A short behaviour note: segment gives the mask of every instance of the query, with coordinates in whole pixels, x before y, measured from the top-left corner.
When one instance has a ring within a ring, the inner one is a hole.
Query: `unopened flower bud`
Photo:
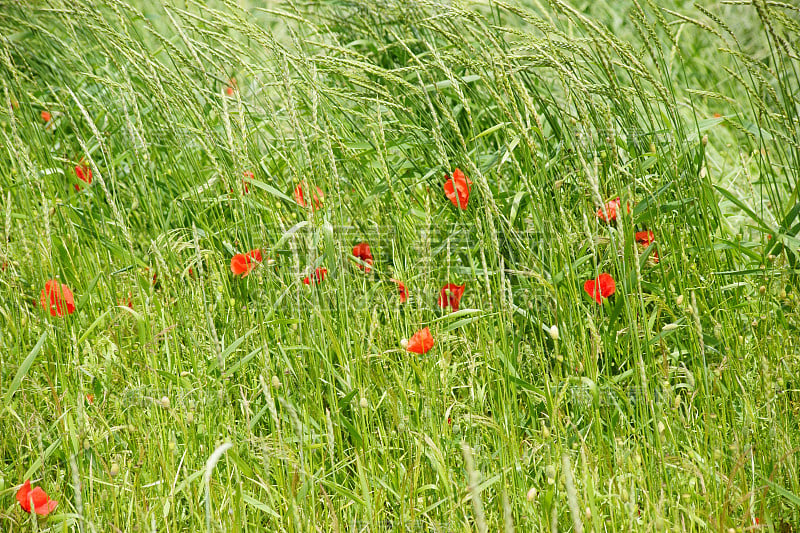
[[[556,474],[556,470],[554,466],[552,465],[548,465],[545,469],[545,473],[549,484],[553,484],[555,481]]]

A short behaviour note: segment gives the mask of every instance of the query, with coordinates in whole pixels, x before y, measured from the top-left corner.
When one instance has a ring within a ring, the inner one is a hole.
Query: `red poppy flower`
[[[229,96],[233,96],[234,93],[237,87],[237,83],[235,79],[231,78],[229,81],[229,85],[225,88],[225,93]]]
[[[30,480],[26,480],[17,492],[16,498],[23,510],[30,513],[32,506],[34,512],[41,516],[45,516],[52,512],[57,507],[57,502],[53,500],[46,494],[44,490],[39,487],[31,489],[31,485]]]
[[[621,201],[619,197],[618,197],[605,204],[605,209],[601,208],[597,210],[597,217],[601,220],[607,222],[616,221],[617,217],[617,212],[621,205]],[[628,206],[628,212],[630,209]]]
[[[441,289],[438,301],[440,307],[445,308],[449,306],[455,311],[457,311],[459,307],[459,303],[465,289],[465,284],[460,285],[460,286],[453,283],[449,283]]]
[[[648,246],[655,241],[654,233],[651,231],[644,231],[640,232],[635,232],[635,240],[644,247]],[[659,262],[658,252],[654,250],[652,258],[654,262],[657,263]]]
[[[262,259],[262,255],[260,250],[253,250],[245,254],[236,254],[231,261],[230,268],[234,275],[245,277],[254,269],[257,263],[261,263]]]
[[[41,291],[40,300],[42,307],[49,310],[51,316],[62,316],[66,313],[71,315],[75,310],[75,306],[73,293],[65,284],[61,284],[56,280],[48,280],[45,285],[45,288]]]
[[[86,399],[89,404],[94,404],[94,400],[95,398],[94,394],[86,394]]]
[[[723,116],[719,113],[714,113],[713,116],[713,118],[720,118]]]
[[[327,274],[327,269],[322,267],[317,267],[313,275],[313,282],[316,284],[321,283],[325,278]],[[304,284],[309,285],[311,284],[312,280],[309,276],[306,276],[303,281]]]
[[[649,246],[655,240],[653,231],[642,231],[635,233],[635,240],[640,244],[644,246]]]
[[[434,346],[434,340],[428,327],[425,328],[416,332],[409,340],[406,349],[410,352],[421,354],[428,352]]]
[[[404,303],[408,300],[408,295],[407,290],[405,285],[402,281],[395,279],[391,279],[391,281],[397,284],[398,289],[400,296],[400,302]]]
[[[42,111],[41,112],[41,116],[42,120],[46,123],[50,121],[52,117],[51,113],[45,110],[44,110]]]
[[[308,206],[303,194],[308,192],[309,187],[307,183],[301,182],[294,188],[294,197],[297,203],[304,207]],[[313,205],[311,208],[315,210],[320,208],[324,197],[324,193],[319,187],[315,187],[316,191],[312,195],[312,201]]]
[[[244,192],[249,194],[249,188],[248,179],[251,180],[255,178],[254,173],[250,171],[246,171],[242,174],[244,174],[245,179],[242,180]]]
[[[452,179],[449,174],[445,174],[444,192],[453,205],[463,210],[467,208],[468,201],[472,182],[464,174],[460,169],[456,168],[453,173]]]
[[[75,166],[74,169],[76,176],[82,181],[88,184],[92,184],[92,171],[86,163],[82,162]],[[75,183],[74,187],[75,191],[80,191],[81,187]]]
[[[598,304],[602,304],[602,299],[610,296],[615,293],[616,287],[615,282],[612,276],[606,273],[602,273],[594,280],[587,280],[584,284],[584,289]]]
[[[124,297],[119,300],[119,305],[122,306],[126,306],[131,309],[135,308],[133,306],[132,296],[130,291],[129,290],[127,298]]]
[[[362,242],[353,247],[352,252],[353,255],[361,260],[369,266],[358,264],[359,269],[365,270],[365,272],[369,273],[374,262],[373,256],[372,256],[369,244]]]

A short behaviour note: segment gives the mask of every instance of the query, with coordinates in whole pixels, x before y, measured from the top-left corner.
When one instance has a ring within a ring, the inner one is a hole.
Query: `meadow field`
[[[0,0],[0,531],[77,532],[513,532],[800,532],[800,5],[794,0],[262,0]]]

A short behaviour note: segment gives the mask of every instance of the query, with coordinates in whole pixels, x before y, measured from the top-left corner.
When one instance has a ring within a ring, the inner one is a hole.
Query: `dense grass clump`
[[[800,363],[797,304],[800,215],[800,27],[796,5],[764,0],[689,5],[678,0],[608,2],[440,2],[415,0],[280,2],[17,1],[0,0],[0,524],[2,530],[151,531],[387,531],[797,531],[800,527]],[[28,479],[59,503],[54,509],[31,505],[18,489]]]

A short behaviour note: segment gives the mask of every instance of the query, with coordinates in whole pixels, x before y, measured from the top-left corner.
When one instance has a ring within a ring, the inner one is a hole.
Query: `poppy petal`
[[[596,280],[587,280],[584,284],[584,291],[588,293],[598,304],[602,304],[602,300],[599,292],[596,292]]]
[[[82,181],[88,184],[92,184],[92,172],[90,168],[86,164],[82,163],[83,164],[76,165],[74,169],[77,177]]]
[[[51,499],[41,487],[36,487],[31,490],[30,479],[26,481],[17,492],[16,498],[22,509],[29,513],[33,510],[37,514],[41,516],[45,516],[53,511],[57,507],[57,502]]]
[[[371,250],[369,244],[365,242],[362,242],[353,247],[352,254],[368,265],[366,267],[360,264],[356,265],[361,269],[368,273],[371,271],[371,267],[374,263],[374,259],[371,253]]]
[[[45,285],[45,288],[41,291],[40,300],[42,307],[48,310],[52,316],[63,316],[64,312],[71,315],[75,310],[74,296],[72,292],[65,284],[61,284],[56,280],[48,280]]]
[[[260,250],[253,250],[245,254],[236,254],[231,260],[230,268],[234,275],[245,277],[254,269],[257,263],[261,263],[262,259],[262,255]]]
[[[390,280],[397,285],[398,291],[400,295],[400,302],[404,304],[407,300],[408,296],[407,290],[405,285],[402,281],[394,279]]]
[[[328,272],[326,268],[322,267],[317,267],[312,276],[307,276],[303,279],[303,283],[307,285],[316,284],[321,283],[325,278]]]
[[[300,182],[294,189],[294,198],[297,203],[303,207],[307,207],[308,205],[305,199],[305,193],[309,190],[308,184],[304,182]],[[315,187],[316,191],[312,193],[312,209],[316,210],[320,208],[324,197],[324,193],[319,187]]]
[[[621,199],[618,197],[608,202],[607,202],[603,208],[598,209],[597,213],[597,217],[602,221],[609,222],[616,221],[617,217],[617,211],[621,204]]]
[[[584,291],[592,297],[598,304],[602,304],[603,298],[607,298],[615,293],[616,288],[614,279],[610,274],[602,273],[594,280],[587,280],[584,284]]]
[[[434,346],[434,340],[428,327],[425,328],[416,332],[409,340],[406,349],[410,352],[421,354],[428,352]]]
[[[35,508],[35,513],[41,516],[45,516],[51,513],[58,506],[58,502],[54,500],[48,499],[47,502],[40,506],[38,504]]]
[[[452,178],[449,174],[445,174],[445,178],[444,191],[446,196],[454,206],[464,210],[467,208],[469,198],[471,181],[464,174],[460,169],[456,168],[453,172]]]
[[[443,308],[450,306],[454,311],[458,311],[460,299],[463,295],[465,288],[465,284],[459,285],[453,283],[449,283],[441,289],[438,301],[439,306]]]
[[[611,275],[606,273],[601,273],[597,279],[597,283],[600,289],[600,294],[603,298],[607,298],[615,293],[616,288],[615,281]]]
[[[30,491],[29,497],[33,504],[35,510],[37,510],[46,504],[49,499],[47,495],[44,490],[37,486]]]
[[[26,480],[24,484],[17,490],[16,498],[22,509],[26,511],[26,512],[30,512],[30,499],[31,485],[30,480]]]
[[[635,232],[635,240],[640,244],[644,246],[648,246],[655,241],[654,232],[650,231]]]

